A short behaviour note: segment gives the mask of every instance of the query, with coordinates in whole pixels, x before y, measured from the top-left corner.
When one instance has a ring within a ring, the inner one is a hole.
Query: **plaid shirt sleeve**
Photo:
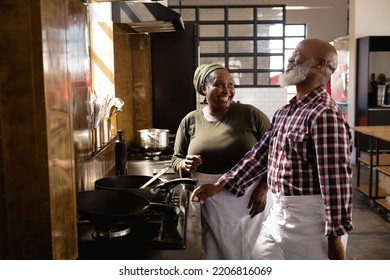
[[[312,133],[317,162],[319,182],[324,202],[326,219],[325,232],[326,236],[336,236],[345,234],[353,229],[352,222],[352,170],[350,162],[352,151],[352,139],[348,124],[343,120],[341,115],[332,109],[327,109],[318,117],[312,127]]]
[[[247,152],[245,156],[229,171],[222,176],[218,181],[223,187],[239,197],[245,194],[245,188],[251,185],[253,181],[260,177],[265,175],[267,170],[268,148],[269,140],[269,136],[270,130],[268,130],[258,142],[254,146],[251,150]]]

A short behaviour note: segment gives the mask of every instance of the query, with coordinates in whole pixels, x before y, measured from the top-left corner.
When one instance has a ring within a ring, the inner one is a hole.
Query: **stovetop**
[[[169,201],[165,204],[175,206],[175,213],[155,210],[150,210],[143,214],[137,221],[120,224],[111,227],[111,231],[101,231],[95,227],[92,223],[80,217],[78,225],[79,249],[79,255],[81,259],[120,258],[127,258],[138,257],[140,252],[144,253],[148,250],[177,249],[184,249],[186,246],[186,223],[188,211],[189,197],[189,192],[183,186],[179,185],[169,191],[167,196]],[[155,202],[164,203],[160,201],[153,201]]]
[[[172,158],[173,152],[174,140],[171,140],[170,143],[167,148],[157,151],[146,150],[136,145],[132,145],[130,146],[128,151],[127,152],[127,159],[130,160],[154,160],[156,161],[169,160]]]

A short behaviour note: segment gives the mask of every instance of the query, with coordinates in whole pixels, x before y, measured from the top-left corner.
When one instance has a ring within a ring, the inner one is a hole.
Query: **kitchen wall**
[[[88,50],[88,28],[86,7],[79,0],[63,0],[17,1],[5,0],[0,3],[0,15],[2,22],[0,48],[1,57],[0,74],[0,259],[77,259],[77,234],[76,191],[92,189],[95,180],[113,172],[114,162],[114,143],[112,142],[97,154],[92,154],[92,132],[90,60]],[[124,130],[126,139],[130,141],[135,138],[135,132],[138,126],[150,126],[151,119],[150,98],[146,93],[150,84],[150,59],[148,35],[143,34],[133,36],[114,25],[111,34],[114,43],[118,45],[115,55],[115,69],[108,69],[118,77],[114,81],[118,96],[126,102],[123,111],[118,114],[117,126]]]
[[[137,141],[137,130],[152,127],[152,111],[151,80],[151,71],[150,36],[147,34],[132,34],[125,32],[118,26],[114,26],[114,52],[115,62],[114,66],[115,70],[115,92],[116,96],[121,98],[125,103],[123,111],[117,114],[117,128],[123,130],[128,146]]]

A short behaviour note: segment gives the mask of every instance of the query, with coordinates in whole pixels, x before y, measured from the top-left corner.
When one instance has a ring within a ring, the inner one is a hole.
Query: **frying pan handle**
[[[180,210],[178,206],[169,205],[165,204],[150,202],[149,205],[151,208],[152,209],[156,211],[167,213],[171,215],[176,216],[180,213]]]
[[[188,178],[179,178],[164,182],[150,189],[150,191],[152,194],[156,194],[159,190],[159,189],[164,188],[169,189],[179,184],[184,184],[195,185],[197,184],[197,180]]]
[[[161,188],[163,187],[168,189],[179,184],[186,184],[195,185],[197,184],[197,180],[188,178],[176,178],[178,179],[169,180],[171,181],[164,182],[154,187],[155,188]]]

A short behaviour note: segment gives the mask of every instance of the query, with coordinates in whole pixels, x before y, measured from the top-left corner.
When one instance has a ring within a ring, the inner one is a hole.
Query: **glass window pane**
[[[264,56],[266,57],[258,57],[257,60],[257,69],[270,69],[270,57],[268,56]]]
[[[272,72],[268,73],[258,73],[257,76],[257,85],[279,85],[279,77],[281,73],[282,72]]]
[[[223,25],[211,25],[203,24],[199,26],[199,36],[202,37],[224,37],[225,35],[225,26]]]
[[[235,86],[236,85],[241,85],[241,81],[242,75],[243,74],[235,70],[241,70],[242,66],[241,60],[237,59],[235,59],[231,57],[230,59],[229,57],[229,70],[230,74],[233,78]]]
[[[254,59],[255,58],[251,57],[247,56],[249,57],[229,57],[229,69],[253,69],[254,65],[253,63]]]
[[[199,8],[199,13],[200,21],[212,21],[225,20],[224,11],[224,9],[222,8],[201,8],[200,10]]]
[[[237,41],[229,41],[229,52],[232,53],[253,53],[254,49],[253,42],[252,40],[241,40]]]
[[[257,52],[260,53],[283,53],[283,40],[279,39],[281,40],[258,40],[257,43]]]
[[[283,56],[271,56],[270,59],[270,69],[284,69],[284,60]]]
[[[234,81],[235,86],[243,84],[241,80],[243,76],[243,73],[237,72],[233,70],[229,70],[230,73]]]
[[[195,9],[172,9],[175,11],[180,14],[181,14],[182,19],[186,21],[196,21],[196,16]]]
[[[284,67],[285,65],[284,69],[286,69],[288,64],[288,60],[292,57],[292,54],[294,50],[290,50],[292,49],[288,50],[285,50],[285,58]]]
[[[295,49],[295,48],[299,42],[303,40],[305,38],[301,37],[298,37],[294,38],[285,38],[285,48],[288,49]]]
[[[284,63],[283,56],[263,56],[257,58],[257,69],[270,69],[268,70],[277,69],[283,69]]]
[[[279,85],[279,81],[280,75],[283,73],[281,72],[272,72],[269,74],[270,78],[270,85]]]
[[[228,36],[231,37],[236,37],[240,36],[245,37],[253,37],[254,35],[254,28],[253,24],[230,24],[228,27]]]
[[[229,8],[228,11],[228,19],[229,21],[236,20],[253,20],[254,18],[254,9],[252,8]]]
[[[223,41],[200,41],[200,53],[219,53],[224,54],[225,52],[225,42]]]
[[[306,37],[306,24],[299,24],[285,25],[284,6],[274,7],[270,5],[258,6],[239,6],[234,4],[217,7],[202,6],[198,8],[194,6],[177,6],[173,9],[182,15],[183,21],[196,21],[197,10],[199,12],[197,25],[199,33],[199,63],[219,63],[223,65],[227,63],[235,81],[238,86],[259,86],[278,85],[280,75],[298,42]],[[234,40],[240,38],[241,36],[245,40]]]
[[[199,63],[200,64],[205,64],[218,63],[224,66],[225,66],[224,59],[224,57],[201,57]]]
[[[269,73],[258,73],[257,76],[257,85],[268,85],[270,84]]]
[[[294,51],[293,49],[286,49],[285,52],[285,58],[287,59],[291,58],[292,55]]]
[[[285,36],[305,36],[305,25],[296,25],[292,24],[294,25],[286,25],[285,28]]]
[[[262,7],[257,9],[257,19],[260,20],[283,20],[283,8],[281,7],[269,7],[271,8],[266,7]]]
[[[254,77],[253,73],[240,73],[239,82],[239,83],[235,85],[254,85]]]
[[[276,36],[280,37],[283,36],[284,32],[284,28],[283,24],[258,24],[257,27],[257,36],[260,37]]]

